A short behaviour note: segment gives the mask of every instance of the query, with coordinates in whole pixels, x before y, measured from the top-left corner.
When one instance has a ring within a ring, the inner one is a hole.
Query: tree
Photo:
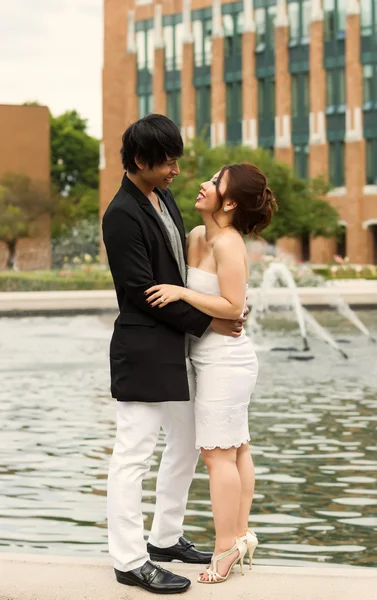
[[[87,133],[87,121],[80,116],[75,110],[64,113],[57,117],[51,116],[51,179],[61,194],[60,212],[53,220],[53,238],[63,233],[80,219],[98,219],[99,209],[99,199],[98,195],[99,177],[98,171],[99,155],[99,141]]]
[[[184,155],[180,162],[181,173],[172,186],[172,190],[182,213],[187,231],[201,223],[201,218],[194,206],[201,182],[209,179],[226,164],[249,162],[257,165],[266,175],[269,186],[275,195],[279,208],[270,225],[263,233],[263,237],[271,243],[284,236],[299,237],[304,235],[321,236],[329,237],[337,234],[339,217],[337,213],[323,198],[329,187],[322,178],[305,180],[298,177],[289,166],[276,160],[265,150],[261,149],[253,150],[245,146],[233,147],[217,147],[210,149],[202,139],[195,139],[190,145],[186,146]]]
[[[51,193],[47,186],[33,181],[26,175],[14,174],[5,174],[0,180],[0,240],[6,243],[9,253],[7,264],[7,269],[15,268],[15,259],[17,242],[20,238],[27,237],[32,237],[38,233],[38,220],[44,215],[53,215],[59,204],[59,195],[53,192]]]
[[[57,117],[51,116],[51,174],[52,180],[60,191],[66,193],[77,184],[93,189],[98,189],[99,141],[87,133],[87,121],[80,116],[74,109]]]

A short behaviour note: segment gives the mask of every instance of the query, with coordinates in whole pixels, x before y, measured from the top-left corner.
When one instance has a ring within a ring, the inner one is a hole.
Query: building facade
[[[184,142],[196,135],[205,136],[211,144],[242,144],[269,149],[278,159],[287,163],[302,177],[324,175],[334,186],[327,199],[338,211],[344,234],[342,239],[282,239],[280,245],[301,259],[324,264],[336,253],[348,256],[352,263],[377,263],[377,0],[161,0],[104,0],[105,12],[103,87],[103,138],[101,154],[101,207],[102,213],[118,188],[122,170],[119,157],[121,134],[131,122],[149,112],[166,113],[181,129]]]
[[[48,186],[50,185],[50,117],[48,108],[44,106],[0,105],[0,176],[9,173],[27,175],[32,179]],[[51,265],[51,258],[50,221],[49,217],[42,217],[38,222],[38,228],[36,234],[33,238],[23,238],[18,241],[16,249],[16,260],[17,268],[21,270],[49,269]],[[4,269],[7,263],[8,255],[8,249],[4,243],[0,241],[0,269]]]

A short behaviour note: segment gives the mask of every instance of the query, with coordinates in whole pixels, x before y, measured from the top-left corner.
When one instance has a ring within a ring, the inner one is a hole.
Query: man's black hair
[[[138,170],[135,160],[136,156],[141,161],[146,163],[151,169],[155,166],[163,163],[169,158],[178,158],[182,156],[183,152],[183,141],[178,127],[167,117],[159,114],[150,114],[130,125],[123,135],[122,140],[121,156],[124,169],[135,174]]]

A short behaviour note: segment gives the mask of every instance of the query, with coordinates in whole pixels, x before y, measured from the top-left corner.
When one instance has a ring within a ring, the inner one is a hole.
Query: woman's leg
[[[202,449],[202,456],[209,472],[210,488],[210,494],[214,518],[216,538],[214,554],[217,555],[231,548],[235,544],[237,532],[238,519],[241,494],[241,482],[239,472],[237,466],[237,448],[223,449],[217,448],[212,450],[208,450]],[[218,564],[218,571],[220,575],[224,576],[227,572],[230,566],[239,553],[236,550],[232,555],[222,560]],[[201,579],[205,580],[208,579],[208,575],[204,572]]]
[[[255,483],[255,473],[254,464],[250,453],[249,444],[247,443],[237,449],[237,454],[236,463],[241,483],[241,497],[240,504],[237,527],[237,536],[241,537],[245,535],[248,528],[248,521],[254,493]]]

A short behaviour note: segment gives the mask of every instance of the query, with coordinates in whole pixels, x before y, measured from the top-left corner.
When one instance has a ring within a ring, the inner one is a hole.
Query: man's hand
[[[246,317],[241,317],[235,321],[229,320],[214,318],[211,323],[211,327],[214,332],[218,334],[235,338],[240,337],[241,333],[242,333],[243,325],[246,321]]]

